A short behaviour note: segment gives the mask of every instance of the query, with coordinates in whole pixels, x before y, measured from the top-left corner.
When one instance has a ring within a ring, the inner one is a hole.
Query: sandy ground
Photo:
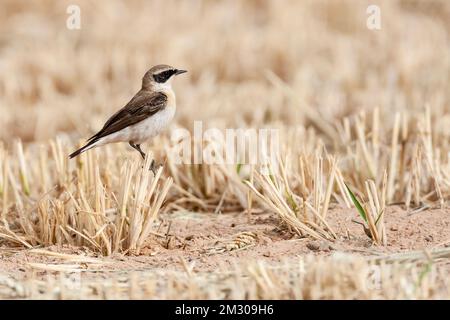
[[[59,247],[55,246],[44,249],[54,252],[101,258],[106,264],[99,265],[84,264],[86,271],[113,271],[120,272],[163,269],[168,270],[183,270],[188,266],[193,271],[208,271],[256,260],[276,264],[289,258],[307,254],[328,255],[337,251],[352,253],[364,256],[443,247],[450,245],[450,210],[431,209],[415,213],[407,212],[397,205],[388,208],[385,219],[389,244],[385,247],[375,246],[365,234],[361,226],[351,221],[360,219],[354,210],[335,208],[331,210],[328,220],[339,238],[332,242],[315,241],[307,238],[298,238],[287,231],[272,214],[254,214],[250,217],[244,214],[222,214],[216,215],[192,213],[165,214],[158,233],[153,235],[145,249],[137,256],[117,254],[110,257],[100,257],[84,248]],[[32,271],[41,275],[51,271],[36,267],[36,264],[57,264],[61,259],[23,249],[12,249],[4,244],[0,247],[0,273],[20,280]]]

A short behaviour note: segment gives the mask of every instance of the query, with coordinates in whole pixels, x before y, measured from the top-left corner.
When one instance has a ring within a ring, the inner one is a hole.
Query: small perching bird
[[[90,149],[111,143],[120,142],[127,142],[145,159],[145,153],[141,150],[140,145],[144,142],[158,135],[170,122],[174,116],[176,109],[176,98],[171,86],[171,81],[172,77],[186,72],[185,70],[180,70],[167,65],[157,65],[148,70],[143,77],[141,90],[121,109],[108,119],[101,130],[89,138],[86,145],[69,155],[69,158],[73,158]],[[152,161],[151,170],[154,171],[154,161]]]

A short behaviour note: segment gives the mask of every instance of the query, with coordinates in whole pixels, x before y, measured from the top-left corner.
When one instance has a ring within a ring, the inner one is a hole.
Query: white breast
[[[152,116],[136,124],[129,127],[130,135],[129,133],[130,139],[126,141],[131,141],[137,144],[143,143],[152,138],[156,136],[167,127],[173,118],[175,114],[176,108],[175,106],[166,106],[166,108],[158,112]]]

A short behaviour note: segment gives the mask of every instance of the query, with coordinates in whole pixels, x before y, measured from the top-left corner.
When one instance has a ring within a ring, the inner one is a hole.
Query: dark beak
[[[175,73],[175,75],[179,75],[188,72],[185,70],[181,70],[177,69]]]

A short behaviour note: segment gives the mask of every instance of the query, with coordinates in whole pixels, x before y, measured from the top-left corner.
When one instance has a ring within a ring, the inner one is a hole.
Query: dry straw
[[[192,265],[185,264],[185,271],[157,269],[149,271],[122,270],[118,271],[102,269],[108,277],[97,278],[89,269],[96,270],[90,266],[88,270],[84,270],[69,257],[62,257],[65,263],[48,265],[41,264],[33,265],[36,270],[53,270],[53,275],[42,278],[33,273],[24,282],[0,274],[0,298],[67,299],[448,299],[450,295],[450,285],[445,267],[430,260],[422,253],[418,252],[408,256],[391,256],[378,259],[355,257],[351,255],[337,254],[327,257],[307,256],[296,259],[285,260],[276,265],[260,262],[248,262],[241,265],[204,272],[192,271]],[[444,252],[437,254],[442,257]],[[448,258],[448,248],[446,254]]]
[[[24,165],[25,161],[21,143],[17,142],[18,148],[19,165],[17,169],[21,183],[15,179],[7,163],[3,162],[17,202],[15,206],[8,206],[8,198],[4,197],[2,216],[4,222],[0,227],[0,236],[12,242],[29,247],[40,245],[65,244],[89,247],[96,251],[109,255],[115,252],[128,252],[138,254],[157,222],[159,212],[172,184],[172,178],[161,178],[162,168],[154,176],[149,169],[150,163],[149,158],[143,165],[137,161],[126,161],[119,171],[102,171],[95,152],[81,156],[76,164],[77,168],[69,168],[66,158],[66,150],[62,151],[61,142],[51,143],[51,159],[42,153],[40,163],[32,167],[34,174],[33,176]],[[39,187],[30,195],[29,181],[34,181],[35,186],[42,177],[50,181],[54,187],[36,199],[34,192],[39,192]],[[5,191],[8,179],[2,183]],[[56,172],[50,169],[56,165]]]
[[[213,164],[181,165],[175,163],[170,152],[171,142],[165,140],[166,169],[170,178],[164,178],[162,169],[154,176],[146,170],[148,160],[143,166],[135,157],[133,161],[111,159],[111,148],[105,148],[103,153],[89,152],[70,164],[66,156],[68,152],[67,143],[60,139],[40,148],[36,162],[32,149],[24,148],[22,142],[16,141],[13,154],[2,148],[0,154],[1,225],[0,237],[27,247],[64,243],[88,246],[107,255],[118,251],[138,253],[151,233],[166,198],[166,211],[237,212],[254,212],[261,210],[274,212],[289,230],[301,236],[332,240],[338,236],[327,221],[330,205],[338,204],[350,207],[352,200],[345,185],[351,186],[352,193],[367,196],[366,223],[374,243],[387,244],[384,222],[386,206],[395,202],[418,208],[442,207],[449,199],[450,185],[447,170],[450,160],[430,150],[440,150],[437,146],[443,140],[431,141],[426,131],[421,130],[421,122],[431,130],[429,110],[418,116],[420,130],[415,130],[413,118],[408,122],[399,114],[395,117],[392,132],[383,126],[378,119],[380,111],[376,108],[369,123],[366,113],[345,120],[337,127],[340,134],[335,137],[334,145],[343,139],[348,145],[340,151],[331,152],[326,149],[321,139],[310,134],[309,130],[281,129],[281,156],[276,163],[268,163],[269,175],[258,166]],[[306,144],[289,144],[292,137]],[[172,192],[168,191],[174,180]],[[390,152],[381,152],[384,148]]]

